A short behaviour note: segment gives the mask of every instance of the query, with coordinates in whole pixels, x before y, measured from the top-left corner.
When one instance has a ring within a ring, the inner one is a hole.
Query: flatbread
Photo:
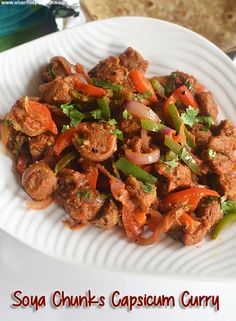
[[[234,46],[236,49],[236,0],[128,0],[82,0],[82,6],[87,12],[91,20],[102,19],[117,16],[147,16],[162,19],[176,23],[186,27],[202,35],[210,40],[222,49],[227,52],[231,50]]]

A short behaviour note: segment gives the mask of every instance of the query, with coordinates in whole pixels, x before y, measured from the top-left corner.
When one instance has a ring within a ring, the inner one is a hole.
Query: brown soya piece
[[[123,53],[118,56],[111,56],[101,61],[93,68],[88,73],[90,77],[98,78],[109,81],[113,83],[119,84],[123,86],[132,90],[133,86],[131,81],[129,77],[129,71],[133,69],[141,70],[142,74],[146,72],[148,66],[148,62],[142,57],[140,53],[133,49],[134,48],[128,47]]]
[[[194,1],[182,0],[181,3],[177,0],[160,0],[156,1],[152,0],[135,0],[131,1],[121,0],[114,1],[106,0],[82,0],[81,2],[83,7],[88,14],[89,18],[93,20],[119,16],[146,16],[170,21],[181,25],[201,34],[213,42],[223,50],[228,51],[235,47],[236,41],[236,35],[235,31],[236,21],[236,2],[231,0],[202,0]]]
[[[205,203],[201,203],[196,210],[195,213],[191,214],[191,217],[193,221],[193,226],[191,231],[188,231],[188,228],[184,224],[180,225],[176,219],[167,233],[171,237],[176,240],[180,240],[186,245],[193,245],[199,243],[206,235],[215,225],[219,221],[222,219],[223,215],[218,200],[209,204]]]
[[[66,210],[73,220],[77,221],[78,224],[85,224],[92,219],[93,219],[99,210],[103,205],[105,200],[97,191],[92,189],[87,179],[86,175],[74,170],[70,169],[63,169],[58,175],[58,184],[57,189],[55,193],[56,200],[65,207]]]
[[[104,205],[97,214],[94,219],[91,220],[90,223],[98,227],[103,230],[106,230],[111,228],[117,225],[120,214],[120,212],[115,202],[111,199],[108,200],[107,199]]]
[[[216,129],[217,135],[211,138],[207,146],[208,149],[203,152],[202,155],[207,161],[210,165],[211,170],[216,174],[216,182],[218,186],[219,191],[230,199],[236,199],[236,182],[235,159],[234,152],[236,149],[236,127],[233,123],[228,120],[223,120]],[[210,149],[216,153],[212,157],[208,154]]]
[[[192,176],[192,172],[191,171],[186,165],[182,164],[179,162],[177,167],[176,168],[172,168],[167,165],[168,164],[162,163],[157,163],[155,167],[157,172],[161,175],[164,176],[167,182],[160,188],[166,192],[171,192],[178,188],[186,188],[193,184]]]

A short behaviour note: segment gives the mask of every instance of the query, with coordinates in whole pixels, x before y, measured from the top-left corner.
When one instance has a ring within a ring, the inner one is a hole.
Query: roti
[[[210,40],[223,50],[227,52],[231,51],[235,47],[236,49],[236,1],[234,0],[178,0],[115,0],[117,1],[109,0],[83,0],[82,4],[88,15],[91,20],[102,19],[117,16],[146,16],[170,21],[176,23],[192,30],[202,35]]]

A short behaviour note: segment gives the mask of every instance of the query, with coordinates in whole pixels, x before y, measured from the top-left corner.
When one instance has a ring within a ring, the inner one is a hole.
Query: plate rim
[[[129,20],[129,19],[133,21],[138,20],[147,21],[151,21],[173,27],[176,30],[181,30],[190,34],[199,39],[216,51],[228,66],[236,71],[236,67],[232,60],[219,48],[212,42],[201,35],[191,30],[177,24],[167,21],[148,17],[138,16],[123,16],[119,17],[115,17],[99,20],[87,22],[78,26],[49,34],[30,41],[4,51],[0,53],[0,59],[3,55],[7,55],[12,52],[24,49],[24,48],[31,47],[34,43],[38,42],[45,41],[45,39],[56,38],[61,34],[70,33],[71,30],[81,29],[85,26],[89,24],[97,24],[105,22],[122,20]],[[148,277],[154,276],[160,278],[186,279],[190,279],[196,281],[201,280],[205,280],[209,282],[213,282],[217,281],[228,282],[236,281],[236,277],[232,278],[232,279],[225,277],[208,278],[201,275],[199,276],[195,275],[185,276],[174,273],[165,274],[164,272],[156,272],[157,274],[153,271],[144,272],[135,270],[131,272],[130,270],[126,269],[103,266],[101,267],[96,264],[93,268],[91,263],[86,263],[80,260],[80,261],[73,260],[73,259],[56,253],[52,253],[49,251],[45,251],[45,249],[41,248],[34,243],[29,243],[25,240],[20,238],[9,231],[6,230],[0,226],[1,230],[5,233],[13,237],[18,241],[36,250],[53,258],[55,258],[64,262],[69,262],[78,265],[83,268],[99,270],[107,270],[116,273],[136,274]]]

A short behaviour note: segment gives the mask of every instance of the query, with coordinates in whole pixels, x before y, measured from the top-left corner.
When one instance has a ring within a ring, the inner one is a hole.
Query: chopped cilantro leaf
[[[115,134],[120,141],[123,141],[123,132],[122,131],[118,129],[113,129],[115,130],[110,130],[110,133]]]
[[[102,118],[102,113],[101,109],[97,109],[90,112],[90,113],[92,117],[96,120],[101,120]]]
[[[225,214],[229,213],[234,212],[236,213],[236,202],[233,200],[227,200],[227,197],[225,195],[220,198],[220,200],[221,208],[224,214]]]
[[[79,137],[81,138],[77,139],[78,146],[79,145],[83,145],[84,141],[84,138]]]
[[[140,183],[139,181],[140,185],[144,192],[149,193],[150,193],[154,192],[154,188],[153,188],[152,184],[151,184],[147,182],[144,183],[140,181]]]
[[[71,111],[75,109],[75,106],[72,104],[66,103],[68,104],[62,104],[60,107],[65,115],[69,117],[70,113],[70,111]]]
[[[208,156],[211,158],[215,158],[216,155],[216,151],[212,150],[214,149],[209,148],[208,151]]]
[[[5,119],[4,118],[3,123],[7,125],[11,125],[12,124],[10,120],[9,119]]]
[[[55,74],[53,69],[53,65],[50,63],[48,67],[48,72],[50,77],[53,79],[55,78]]]
[[[74,127],[76,127],[84,118],[85,117],[84,114],[77,110],[73,110],[71,111],[70,112],[70,117],[71,121],[70,125]]]
[[[165,92],[167,95],[171,95],[174,90],[176,89],[175,82],[177,76],[177,72],[172,72],[169,77],[168,83],[166,87],[165,88]]]
[[[185,110],[187,111],[181,114],[181,119],[183,120],[184,124],[189,125],[191,128],[196,122],[196,117],[198,113],[197,109],[194,108],[190,106]]]
[[[65,115],[69,117],[71,119],[70,126],[76,127],[85,117],[85,115],[76,109],[76,107],[72,104],[62,104],[60,107]]]
[[[185,81],[185,85],[190,91],[192,89],[192,85],[188,79]]]
[[[77,195],[77,199],[87,198],[90,199],[91,197],[90,192],[88,191],[81,191],[83,192],[78,192]]]
[[[122,114],[123,118],[127,120],[130,119],[131,114],[125,109]]]
[[[61,133],[63,133],[69,129],[71,127],[68,125],[63,125],[62,130],[61,128]]]
[[[170,168],[174,168],[173,169],[177,167],[179,163],[178,162],[178,156],[177,158],[173,158],[172,160],[165,161],[165,164],[169,166]]]

